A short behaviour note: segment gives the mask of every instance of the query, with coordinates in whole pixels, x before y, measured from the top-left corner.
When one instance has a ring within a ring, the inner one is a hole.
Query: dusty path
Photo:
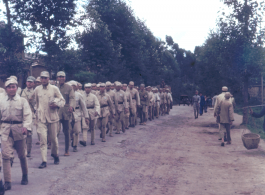
[[[21,173],[17,157],[12,169],[12,190],[5,193],[9,195],[26,194],[31,195],[62,194],[85,195],[89,194],[104,195],[108,194],[133,195],[156,195],[164,194],[187,195],[191,194],[200,195],[210,194],[215,195],[229,195],[233,194],[256,195],[265,195],[265,143],[261,141],[259,149],[247,151],[244,147],[241,140],[242,128],[240,128],[241,117],[237,115],[232,134],[232,145],[221,147],[218,138],[218,130],[211,110],[198,119],[193,119],[192,107],[182,106],[175,106],[169,116],[161,117],[157,120],[150,122],[145,126],[138,126],[134,129],[130,128],[125,134],[116,135],[112,138],[107,137],[107,143],[100,142],[98,129],[96,133],[96,146],[79,147],[77,153],[70,152],[70,157],[60,156],[61,165],[54,165],[51,156],[48,160],[48,168],[41,170],[36,167],[41,163],[39,147],[34,145],[32,156],[29,160],[29,186],[20,186]],[[63,155],[63,134],[60,133],[60,154]],[[36,142],[36,132],[35,137],[34,143]]]

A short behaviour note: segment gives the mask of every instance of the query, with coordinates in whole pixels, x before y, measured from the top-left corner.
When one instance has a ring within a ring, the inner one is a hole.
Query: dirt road
[[[241,135],[243,130],[240,126],[242,118],[236,114],[232,135],[232,144],[221,147],[218,138],[218,131],[212,110],[195,120],[193,116],[192,107],[182,106],[175,106],[169,116],[164,116],[152,122],[148,122],[146,126],[138,126],[134,129],[130,128],[125,134],[116,135],[112,138],[107,137],[107,143],[100,143],[99,130],[96,131],[96,146],[78,147],[78,153],[71,152],[69,157],[60,156],[60,165],[54,165],[49,151],[48,165],[46,169],[41,170],[37,168],[41,162],[40,152],[38,146],[33,146],[32,158],[29,159],[29,186],[20,186],[21,174],[18,158],[16,158],[12,170],[12,190],[5,193],[9,195],[25,194],[30,195],[62,194],[67,195],[85,195],[89,194],[104,195],[110,194],[129,195],[158,195],[162,194],[177,195],[229,195],[233,194],[256,195],[265,195],[265,142],[261,141],[259,149],[247,151],[242,144]],[[63,135],[61,132],[60,137],[60,155],[64,152]],[[37,142],[35,133],[35,139],[33,143]]]

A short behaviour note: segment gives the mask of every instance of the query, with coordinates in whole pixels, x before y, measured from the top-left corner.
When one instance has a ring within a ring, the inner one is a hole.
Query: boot
[[[31,153],[29,151],[27,154],[27,157],[31,157]]]
[[[11,190],[11,182],[5,182],[4,186],[4,190],[7,191],[7,190]]]
[[[47,163],[46,162],[42,162],[40,166],[39,165],[39,169],[42,169],[46,167],[47,165]]]
[[[5,190],[2,180],[0,182],[0,195],[4,195],[5,194]]]
[[[79,141],[79,143],[85,147],[86,147],[86,141]]]
[[[58,165],[60,161],[58,156],[56,157],[54,157],[54,164],[57,165]]]
[[[77,152],[78,150],[77,151],[77,146],[74,146],[73,148],[73,152]]]
[[[27,185],[28,183],[28,175],[27,174],[23,174],[22,178],[21,185]]]

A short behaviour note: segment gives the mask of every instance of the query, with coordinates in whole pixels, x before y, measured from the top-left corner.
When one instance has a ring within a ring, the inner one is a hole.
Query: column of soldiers
[[[70,156],[69,147],[72,146],[73,152],[77,152],[78,143],[85,147],[87,144],[88,131],[91,135],[91,145],[95,145],[95,128],[98,127],[102,141],[106,143],[106,134],[113,138],[113,130],[117,134],[124,133],[130,127],[134,128],[137,124],[137,117],[140,117],[140,125],[146,125],[147,119],[153,120],[161,115],[169,114],[173,101],[171,93],[169,88],[146,87],[141,83],[139,91],[132,80],[129,84],[123,84],[117,81],[113,83],[109,82],[96,84],[86,83],[82,91],[82,84],[76,81],[70,81],[66,82],[66,76],[65,72],[61,71],[57,73],[57,82],[50,82],[50,73],[44,70],[36,80],[33,76],[29,76],[26,81],[26,88],[22,90],[18,86],[17,77],[13,76],[9,77],[5,83],[5,89],[0,88],[0,96],[1,140],[3,166],[4,178],[5,184],[0,178],[0,195],[4,194],[5,191],[11,189],[11,168],[14,157],[14,151],[16,150],[20,161],[22,172],[22,176],[21,185],[28,185],[28,176],[27,157],[31,157],[32,139],[33,131],[36,131],[38,138],[36,145],[40,145],[40,152],[42,161],[39,168],[42,169],[47,167],[47,149],[51,148],[51,156],[53,157],[55,165],[60,165],[58,136],[61,130],[64,134],[65,149],[64,156]],[[79,142],[79,137],[82,131],[82,136]]]

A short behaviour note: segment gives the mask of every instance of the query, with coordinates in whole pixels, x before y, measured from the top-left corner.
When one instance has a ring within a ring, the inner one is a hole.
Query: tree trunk
[[[244,103],[244,107],[247,107],[248,105],[248,89],[249,81],[248,83],[249,79],[247,78],[245,78],[243,84],[244,85],[243,92]],[[242,124],[247,124],[248,122],[248,108],[244,108],[243,113],[243,120]]]

